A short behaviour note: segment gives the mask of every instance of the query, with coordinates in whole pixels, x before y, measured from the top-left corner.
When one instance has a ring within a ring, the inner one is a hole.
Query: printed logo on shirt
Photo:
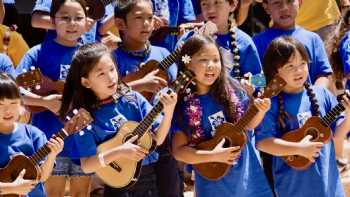
[[[70,68],[70,65],[65,65],[61,64],[60,67],[60,75],[59,80],[65,80],[67,78],[68,72]]]
[[[221,111],[218,112],[213,114],[208,117],[210,123],[212,128],[212,132],[211,133],[213,137],[215,135],[215,131],[216,127],[217,127],[223,123],[226,122],[224,115],[225,114]]]
[[[312,115],[313,114],[309,111],[307,112],[302,112],[297,114],[297,116],[299,127],[302,127],[306,122]]]
[[[111,123],[116,130],[120,128],[127,120],[123,115],[119,114],[111,119],[110,120]]]

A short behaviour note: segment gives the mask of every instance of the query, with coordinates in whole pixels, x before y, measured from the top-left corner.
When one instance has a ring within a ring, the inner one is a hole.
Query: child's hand
[[[107,32],[107,33],[101,40],[102,43],[106,45],[106,46],[112,50],[114,50],[118,48],[118,43],[122,42],[121,41],[121,38],[117,36],[110,32]]]
[[[141,79],[139,80],[142,80],[143,87],[142,90],[145,91],[155,93],[159,91],[163,88],[167,86],[167,81],[160,77],[156,76],[156,75],[159,71],[159,69],[158,69],[151,72],[145,76]]]
[[[350,101],[348,96],[350,96],[349,92],[347,90],[346,92],[342,97],[342,101],[341,101],[343,105],[345,108],[345,112],[347,117],[349,117],[350,115]]]
[[[24,168],[19,174],[17,178],[11,183],[7,186],[1,189],[0,191],[1,191],[0,195],[7,194],[11,194],[26,195],[35,187],[38,182],[35,180],[27,180],[23,179],[24,175],[25,175],[26,171]]]
[[[213,160],[214,162],[218,162],[225,163],[231,165],[235,165],[240,155],[240,148],[239,146],[224,148],[225,138],[223,138],[216,146],[212,151],[213,156]]]
[[[163,111],[165,115],[172,115],[176,105],[177,101],[177,94],[174,92],[169,93],[171,94],[161,94],[160,97],[160,101],[163,105]]]
[[[120,152],[122,157],[136,161],[140,161],[142,159],[148,154],[148,150],[145,149],[137,145],[133,144],[138,138],[137,134],[136,136],[134,136],[125,142],[125,143],[118,147],[117,148],[116,150]]]
[[[262,98],[257,98],[255,99],[254,100],[254,104],[257,108],[259,111],[260,112],[265,113],[270,109],[271,105],[271,100],[268,98],[260,99]]]
[[[53,94],[43,97],[44,103],[44,107],[48,109],[52,112],[56,114],[58,114],[59,110],[61,106],[61,103],[62,95],[56,94]]]
[[[251,84],[248,80],[244,79],[242,79],[241,78],[240,83],[245,91],[246,91],[249,96],[252,96],[255,90],[255,86]]]
[[[61,152],[64,146],[64,142],[61,138],[54,136],[52,136],[52,139],[51,137],[47,144],[50,149],[50,153],[49,153],[48,157],[51,157],[53,160],[57,155],[57,154]]]
[[[154,30],[156,30],[163,26],[168,26],[168,21],[165,17],[161,16],[153,16],[154,20]]]
[[[315,160],[318,156],[319,158],[319,154],[323,146],[323,143],[321,142],[311,142],[312,136],[310,135],[306,135],[299,143],[300,147],[297,154],[305,157],[311,161],[311,162],[315,162]]]

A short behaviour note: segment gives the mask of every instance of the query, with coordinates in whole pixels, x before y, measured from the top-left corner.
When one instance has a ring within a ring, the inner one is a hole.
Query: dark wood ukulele
[[[312,136],[311,142],[321,142],[325,144],[329,142],[332,136],[332,131],[329,125],[346,109],[340,101],[336,106],[323,117],[314,116],[310,117],[302,127],[298,129],[288,132],[282,136],[282,139],[287,141],[294,142],[298,142],[302,140],[305,136],[310,135]],[[313,163],[305,157],[298,155],[291,155],[289,156],[283,156],[282,159],[291,167],[298,170],[303,170],[309,167]],[[350,97],[348,94],[346,94],[349,99]]]
[[[9,183],[14,181],[18,176],[20,172],[24,169],[26,170],[25,174],[23,178],[29,180],[40,180],[41,175],[40,174],[40,169],[39,162],[43,160],[50,152],[49,148],[46,143],[44,146],[39,149],[36,153],[29,157],[24,155],[19,154],[14,156],[9,162],[5,168],[0,169],[0,182]],[[92,121],[90,114],[85,109],[81,108],[80,110],[72,110],[75,115],[66,122],[63,129],[61,129],[55,136],[64,139],[68,136],[84,128],[89,125]],[[11,194],[9,195],[0,195],[0,196],[5,197],[15,197],[20,196],[15,194]]]
[[[54,81],[43,75],[42,74],[39,68],[34,68],[34,67],[29,71],[25,72],[17,76],[16,81],[16,83],[20,86],[25,87],[25,89],[27,89],[32,93],[42,96],[47,96],[51,94],[61,94],[63,93],[64,85],[65,82],[60,80],[56,81]],[[41,112],[47,110],[46,108],[39,106],[31,106],[27,105],[26,107],[29,111],[34,113]]]
[[[105,6],[112,3],[116,1],[117,0],[86,0],[87,12],[87,16],[95,20],[101,19],[104,16],[105,12]]]
[[[258,110],[255,105],[250,105],[248,109],[241,119],[234,124],[230,123],[224,123],[217,127],[215,134],[212,139],[199,143],[196,147],[196,149],[201,150],[213,150],[220,141],[224,138],[225,142],[224,147],[229,147],[238,146],[241,148],[246,144],[247,138],[245,132],[247,130],[246,127],[258,112]],[[208,163],[202,163],[193,165],[200,175],[209,180],[218,180],[225,176],[228,172],[231,167],[232,166],[225,163],[215,162]],[[261,98],[266,98],[274,96],[278,94],[285,87],[286,83],[283,79],[277,76],[267,85]]]
[[[132,121],[128,121],[123,124],[119,129],[116,135],[111,139],[101,144],[97,148],[97,154],[102,153],[109,150],[114,147],[120,146],[121,145],[134,136],[138,135],[138,140],[134,143],[144,148],[149,151],[149,153],[153,152],[156,147],[156,142],[153,140],[151,132],[149,132],[151,126],[154,121],[163,109],[163,104],[160,102],[158,102],[140,123]],[[96,171],[96,175],[106,184],[112,187],[117,188],[127,188],[135,184],[141,172],[141,168],[142,160],[138,162],[125,158],[121,158],[117,160],[110,163],[105,167],[101,168]],[[185,71],[184,73],[180,72],[176,80],[172,83],[170,87],[173,91],[178,92],[182,92],[192,80],[194,78],[194,74],[190,71]],[[168,94],[172,92],[169,89],[167,93]]]

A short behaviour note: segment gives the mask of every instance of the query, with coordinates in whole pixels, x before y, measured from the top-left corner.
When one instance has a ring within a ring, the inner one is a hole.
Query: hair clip
[[[183,55],[181,59],[184,64],[189,64],[191,61],[191,57],[189,55],[185,54],[184,57]]]

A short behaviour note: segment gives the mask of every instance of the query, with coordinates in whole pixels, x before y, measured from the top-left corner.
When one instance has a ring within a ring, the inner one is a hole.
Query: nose
[[[283,10],[287,10],[288,8],[289,0],[285,1],[282,1],[280,9]]]
[[[214,62],[213,61],[209,61],[207,65],[207,69],[211,71],[212,69],[213,71],[214,66]]]

